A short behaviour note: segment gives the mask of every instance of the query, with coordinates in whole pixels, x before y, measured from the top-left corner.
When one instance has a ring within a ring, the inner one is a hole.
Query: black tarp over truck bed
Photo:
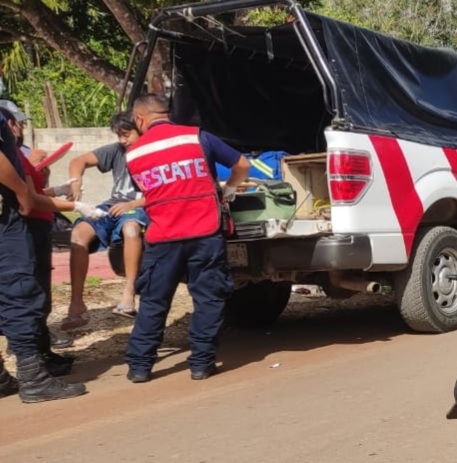
[[[171,7],[153,27],[172,42],[174,55],[173,116],[177,121],[188,124],[197,123],[245,151],[279,149],[293,153],[319,152],[325,150],[324,128],[332,123],[350,130],[384,133],[404,139],[437,146],[457,147],[457,54],[452,50],[423,47],[325,17],[303,11],[325,58],[327,69],[334,78],[341,105],[337,120],[333,118],[338,110],[332,102],[324,103],[323,87],[297,36],[292,22],[274,28],[221,26],[216,21],[191,17],[185,8]],[[160,30],[167,31],[180,30],[179,35],[162,34]],[[241,9],[246,2],[231,0]],[[175,26],[180,22],[186,27]]]

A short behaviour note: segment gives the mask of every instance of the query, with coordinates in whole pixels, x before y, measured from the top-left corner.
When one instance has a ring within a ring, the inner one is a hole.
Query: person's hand
[[[227,202],[231,202],[235,200],[236,190],[237,192],[237,187],[231,186],[227,184],[225,184],[222,189],[222,195],[223,199]]]
[[[73,182],[70,185],[69,192],[67,195],[67,200],[72,201],[80,201],[82,198],[83,190],[82,183],[82,179],[80,178],[75,178]]]
[[[64,183],[60,185],[54,186],[52,187],[54,192],[54,196],[68,196],[71,192],[71,184],[75,182],[76,182],[77,178],[73,178],[69,179]]]
[[[47,157],[48,153],[45,151],[41,149],[31,149],[29,154],[28,159],[33,166],[34,166],[40,163],[43,159]]]
[[[19,192],[16,192],[16,196],[19,204],[19,213],[22,215],[27,215],[31,212],[33,205],[33,199],[28,188],[24,182],[25,188]]]
[[[108,215],[108,213],[99,208],[96,207],[90,204],[84,203],[77,201],[75,203],[74,210],[75,212],[79,212],[82,216],[93,219],[99,219],[104,217]]]
[[[109,214],[115,217],[118,217],[131,210],[132,210],[132,208],[129,204],[128,202],[122,202],[114,205],[108,210]]]

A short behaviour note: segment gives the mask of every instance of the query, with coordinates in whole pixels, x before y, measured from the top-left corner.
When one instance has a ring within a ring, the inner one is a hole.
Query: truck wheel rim
[[[457,252],[449,247],[441,251],[439,255],[437,255],[432,265],[431,271],[432,273],[432,293],[438,310],[446,316],[453,314],[457,311],[457,279],[448,278],[453,275],[457,278]]]

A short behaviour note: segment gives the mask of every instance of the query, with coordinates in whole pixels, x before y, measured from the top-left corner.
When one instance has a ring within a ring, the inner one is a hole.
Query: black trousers
[[[29,229],[32,235],[36,259],[35,275],[38,283],[41,287],[45,295],[45,299],[43,307],[43,314],[40,325],[41,334],[39,344],[40,352],[45,353],[49,352],[51,347],[50,333],[47,324],[47,320],[52,308],[52,293],[51,289],[52,283],[52,223],[46,220],[40,219],[32,219],[28,218],[27,221]]]

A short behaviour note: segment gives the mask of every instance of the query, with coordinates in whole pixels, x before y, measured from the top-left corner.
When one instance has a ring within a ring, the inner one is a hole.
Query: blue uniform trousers
[[[27,218],[27,224],[32,236],[34,246],[36,262],[35,275],[37,281],[44,292],[45,296],[45,300],[42,313],[41,326],[41,334],[39,344],[40,353],[48,353],[51,349],[51,342],[49,329],[47,323],[47,321],[52,309],[52,223],[46,220],[33,218]]]
[[[18,212],[4,205],[2,214],[0,216],[0,330],[7,337],[9,346],[19,360],[38,354],[41,322],[43,315],[43,308],[45,300],[45,296],[35,277],[35,257],[32,239],[25,220]]]
[[[190,322],[189,334],[191,353],[187,360],[191,369],[195,371],[204,370],[214,365],[216,354],[217,338],[223,319],[223,312],[225,301],[231,294],[233,286],[228,270],[225,239],[218,233],[210,237],[154,244],[146,244],[140,274],[137,280],[136,288],[140,296],[140,306],[127,347],[126,360],[132,371],[142,372],[150,371],[157,357],[157,351],[162,341],[166,320],[176,288],[183,277],[187,279],[188,290],[193,300],[193,311]]]

